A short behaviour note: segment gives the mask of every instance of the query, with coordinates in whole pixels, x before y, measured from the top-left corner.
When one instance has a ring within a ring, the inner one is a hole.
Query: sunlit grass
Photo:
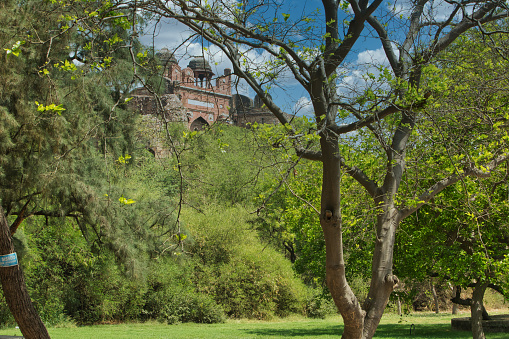
[[[223,324],[188,324],[168,325],[155,322],[122,324],[114,325],[103,325],[49,329],[51,337],[55,339],[86,339],[133,338],[170,338],[174,339],[185,338],[205,338],[209,339],[222,338],[329,338],[338,338],[342,330],[342,323],[339,316],[325,319],[309,319],[295,316],[282,319],[275,319],[271,321],[239,320],[230,320]],[[450,319],[456,317],[449,314],[416,313],[401,317],[391,314],[384,316],[374,338],[400,338],[417,339],[432,338],[436,339],[457,338],[471,338],[471,333],[451,330]],[[490,339],[501,339],[509,337],[507,333],[489,333],[485,336]],[[15,329],[0,330],[0,335],[21,335],[20,331]],[[468,316],[467,312],[459,316]]]

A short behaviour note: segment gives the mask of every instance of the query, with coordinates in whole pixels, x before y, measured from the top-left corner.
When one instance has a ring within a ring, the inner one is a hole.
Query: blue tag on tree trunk
[[[2,255],[0,257],[0,267],[9,267],[18,265],[17,254],[15,253],[10,253],[12,254]]]

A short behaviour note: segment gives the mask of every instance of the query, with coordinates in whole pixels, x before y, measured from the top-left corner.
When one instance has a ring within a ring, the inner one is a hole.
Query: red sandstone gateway
[[[165,88],[161,100],[164,112],[158,112],[156,101],[152,95],[144,88],[135,89],[131,94],[134,98],[131,102],[134,108],[143,115],[163,116],[166,121],[180,121],[186,123],[190,130],[199,130],[218,121],[223,121],[244,127],[253,122],[274,124],[278,123],[277,119],[267,110],[263,106],[261,100],[257,97],[253,100],[245,96],[237,94],[231,95],[231,70],[226,68],[223,75],[213,78],[214,74],[209,64],[203,56],[194,57],[184,69],[179,66],[176,58],[168,49],[164,48],[155,54],[164,68],[163,77],[165,81]]]

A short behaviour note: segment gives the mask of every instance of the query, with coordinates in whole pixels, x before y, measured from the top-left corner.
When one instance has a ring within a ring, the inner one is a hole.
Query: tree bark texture
[[[395,240],[396,230],[400,221],[399,213],[394,207],[385,209],[378,217],[377,222],[377,237],[373,254],[372,271],[372,277],[368,295],[363,305],[365,311],[364,338],[369,339],[373,337],[377,328],[389,299],[389,297],[399,281],[397,277],[393,275],[392,269],[393,265],[393,251]]]
[[[479,280],[476,284],[473,291],[471,305],[471,322],[473,339],[485,339],[482,323],[483,317],[483,299],[488,283],[484,283]]]
[[[30,298],[24,279],[22,271],[19,265],[8,267],[0,267],[0,277],[4,296],[9,308],[25,339],[43,339],[50,338],[46,328],[35,309]],[[0,255],[4,255],[14,253],[14,248],[9,227],[2,207],[0,205]]]
[[[342,336],[343,339],[363,339],[364,312],[356,297],[347,282],[345,272],[345,267],[342,242],[342,224],[340,208],[340,180],[341,172],[338,142],[336,137],[332,135],[322,135],[321,140],[321,145],[323,157],[323,176],[320,221],[325,240],[326,252],[326,280],[333,299],[344,320],[344,328]]]

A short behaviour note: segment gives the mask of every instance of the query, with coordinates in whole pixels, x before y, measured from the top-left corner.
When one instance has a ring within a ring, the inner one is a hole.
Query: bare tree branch
[[[342,156],[340,160],[341,166],[345,171],[345,172],[353,178],[360,184],[364,187],[371,197],[375,197],[379,188],[376,183],[372,180],[359,168],[355,166],[348,166],[345,159]]]
[[[334,132],[339,135],[351,132],[367,126],[377,121],[379,121],[390,115],[404,110],[413,109],[418,109],[424,107],[428,98],[431,96],[431,93],[426,93],[423,100],[413,104],[412,106],[406,107],[401,106],[397,105],[391,105],[380,111],[378,111],[367,117],[349,124],[331,127]]]
[[[370,15],[367,20],[369,24],[373,27],[377,33],[379,37],[386,56],[389,62],[394,73],[397,77],[401,77],[401,71],[399,67],[399,63],[398,58],[395,53],[392,43],[388,36],[387,32],[383,26],[375,16]]]
[[[449,46],[457,37],[471,28],[484,23],[490,22],[507,17],[509,16],[509,11],[505,10],[499,13],[491,13],[501,5],[501,1],[483,1],[483,6],[473,13],[471,16],[464,14],[464,18],[445,35],[436,41],[436,43],[431,46],[422,53],[424,62],[426,62]],[[457,5],[461,7],[461,4]]]

